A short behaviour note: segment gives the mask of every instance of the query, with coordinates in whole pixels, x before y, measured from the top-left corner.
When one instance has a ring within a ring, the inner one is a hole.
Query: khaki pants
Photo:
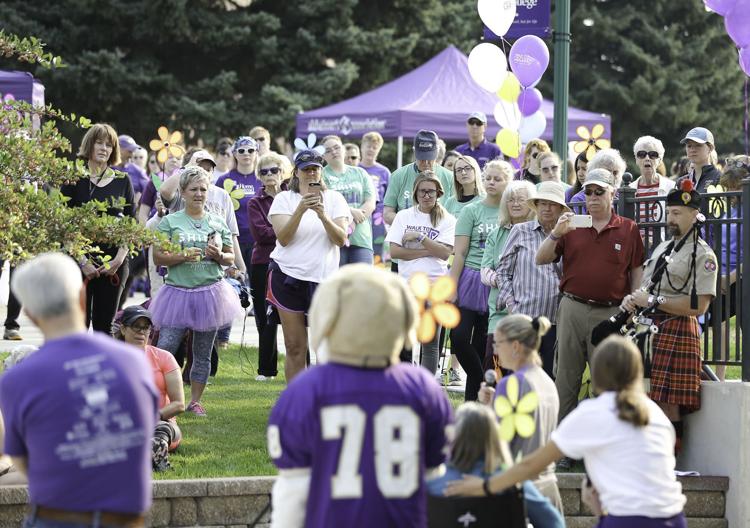
[[[557,314],[557,346],[556,377],[555,382],[560,401],[559,422],[577,406],[582,376],[593,349],[590,338],[593,328],[601,322],[619,311],[619,307],[598,307],[584,304],[563,296],[560,302]]]

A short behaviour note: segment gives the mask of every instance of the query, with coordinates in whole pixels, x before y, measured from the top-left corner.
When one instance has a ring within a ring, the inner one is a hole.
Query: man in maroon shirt
[[[613,213],[612,205],[614,193],[614,176],[605,169],[593,169],[588,172],[584,182],[584,191],[587,210],[592,217],[593,227],[575,228],[569,224],[573,213],[563,213],[549,236],[541,245],[536,256],[536,263],[540,265],[563,260],[563,274],[560,285],[562,296],[558,310],[557,341],[558,352],[556,385],[560,399],[560,421],[577,406],[583,371],[593,349],[590,339],[592,330],[597,324],[616,313],[623,298],[640,284],[643,271],[644,249],[636,222]]]

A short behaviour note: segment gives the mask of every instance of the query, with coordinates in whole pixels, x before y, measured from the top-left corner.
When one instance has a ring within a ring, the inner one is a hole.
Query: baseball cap
[[[249,148],[256,151],[258,150],[258,146],[256,140],[249,136],[239,136],[232,146],[232,151],[236,151],[239,148],[244,147]]]
[[[614,178],[611,172],[602,168],[597,168],[587,172],[583,185],[584,187],[591,184],[604,188],[610,189],[614,189]]]
[[[126,135],[122,135],[118,136],[118,142],[121,149],[131,152],[141,147],[136,143],[132,136]]]
[[[415,136],[413,145],[416,159],[421,161],[423,160],[427,160],[431,161],[437,159],[438,147],[438,137],[436,132],[422,129]]]
[[[689,140],[691,140],[701,144],[708,143],[714,146],[714,137],[710,130],[703,127],[695,127],[689,131],[685,137],[679,143],[684,144]]]
[[[313,166],[323,167],[322,163],[323,159],[317,151],[313,150],[302,150],[296,154],[294,160],[296,169],[304,169],[308,167]]]
[[[216,167],[216,162],[214,158],[208,151],[204,150],[197,150],[192,156],[188,164],[189,165],[198,165],[199,162],[206,160],[210,161]]]
[[[123,310],[121,318],[121,323],[127,326],[131,326],[137,319],[142,318],[147,318],[152,323],[152,315],[150,311],[139,305],[134,305],[128,307]]]
[[[474,111],[476,112],[473,112],[468,116],[467,121],[471,119],[476,119],[480,121],[484,124],[487,124],[487,118],[485,113],[478,111]]]

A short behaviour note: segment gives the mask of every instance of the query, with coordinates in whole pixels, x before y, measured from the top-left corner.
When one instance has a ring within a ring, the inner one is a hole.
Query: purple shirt
[[[218,178],[215,185],[223,189],[225,180],[231,180],[236,184],[225,189],[231,196],[233,189],[239,189],[244,191],[244,197],[239,200],[239,208],[235,208],[235,214],[238,226],[239,233],[238,240],[239,244],[252,244],[254,240],[249,227],[249,220],[247,210],[247,205],[250,199],[260,192],[263,183],[256,177],[255,172],[244,176],[235,169]]]
[[[483,169],[486,163],[497,158],[501,158],[501,152],[499,146],[484,139],[475,149],[471,148],[470,143],[467,143],[457,146],[454,150],[465,156],[467,155],[473,157],[478,162],[479,167]]]
[[[426,369],[408,364],[398,364],[385,369],[365,369],[330,363],[311,368],[298,376],[281,395],[269,418],[269,453],[279,469],[310,468],[311,477],[305,524],[309,528],[338,526],[427,527],[425,469],[437,466],[445,461],[446,426],[452,422],[452,409],[441,388]]]
[[[47,342],[36,352],[4,374],[0,382],[0,400],[6,427],[5,454],[28,458],[30,503],[63,510],[138,513],[147,511],[151,504],[151,443],[158,410],[158,395],[154,385],[152,372],[142,351],[98,333],[91,335],[80,333]]]
[[[251,264],[268,264],[270,261],[270,254],[275,247],[276,240],[276,236],[271,223],[268,219],[268,213],[273,202],[274,197],[266,194],[264,188],[261,188],[260,193],[248,201],[247,210],[249,221],[249,228],[253,236],[254,242],[251,258]],[[281,184],[281,190],[288,190],[285,182]]]
[[[382,164],[375,162],[374,165],[367,167],[361,164],[359,166],[372,176],[373,184],[378,193],[377,202],[377,208],[382,211],[383,205],[383,199],[386,191],[390,176],[390,170]]]
[[[128,161],[124,166],[112,167],[116,170],[127,173],[127,174],[130,179],[135,194],[142,193],[149,181],[145,171],[140,167]]]

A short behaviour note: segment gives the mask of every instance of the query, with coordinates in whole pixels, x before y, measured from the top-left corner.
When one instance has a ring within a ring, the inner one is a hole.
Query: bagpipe
[[[591,340],[592,345],[596,346],[607,337],[613,334],[619,334],[636,342],[644,354],[644,369],[649,358],[643,346],[647,337],[659,332],[658,326],[653,323],[649,315],[656,311],[658,304],[636,309],[631,312],[623,310],[598,324],[592,331]],[[695,275],[695,268],[696,250],[698,243],[698,232],[705,222],[705,216],[699,213],[690,230],[676,243],[672,241],[658,258],[649,285],[642,289],[650,294],[655,294],[669,263],[673,261],[673,256],[679,252],[688,240],[692,239],[693,245],[691,272],[682,288],[684,289],[690,276],[694,276],[691,294],[691,307],[697,308],[697,299]]]

